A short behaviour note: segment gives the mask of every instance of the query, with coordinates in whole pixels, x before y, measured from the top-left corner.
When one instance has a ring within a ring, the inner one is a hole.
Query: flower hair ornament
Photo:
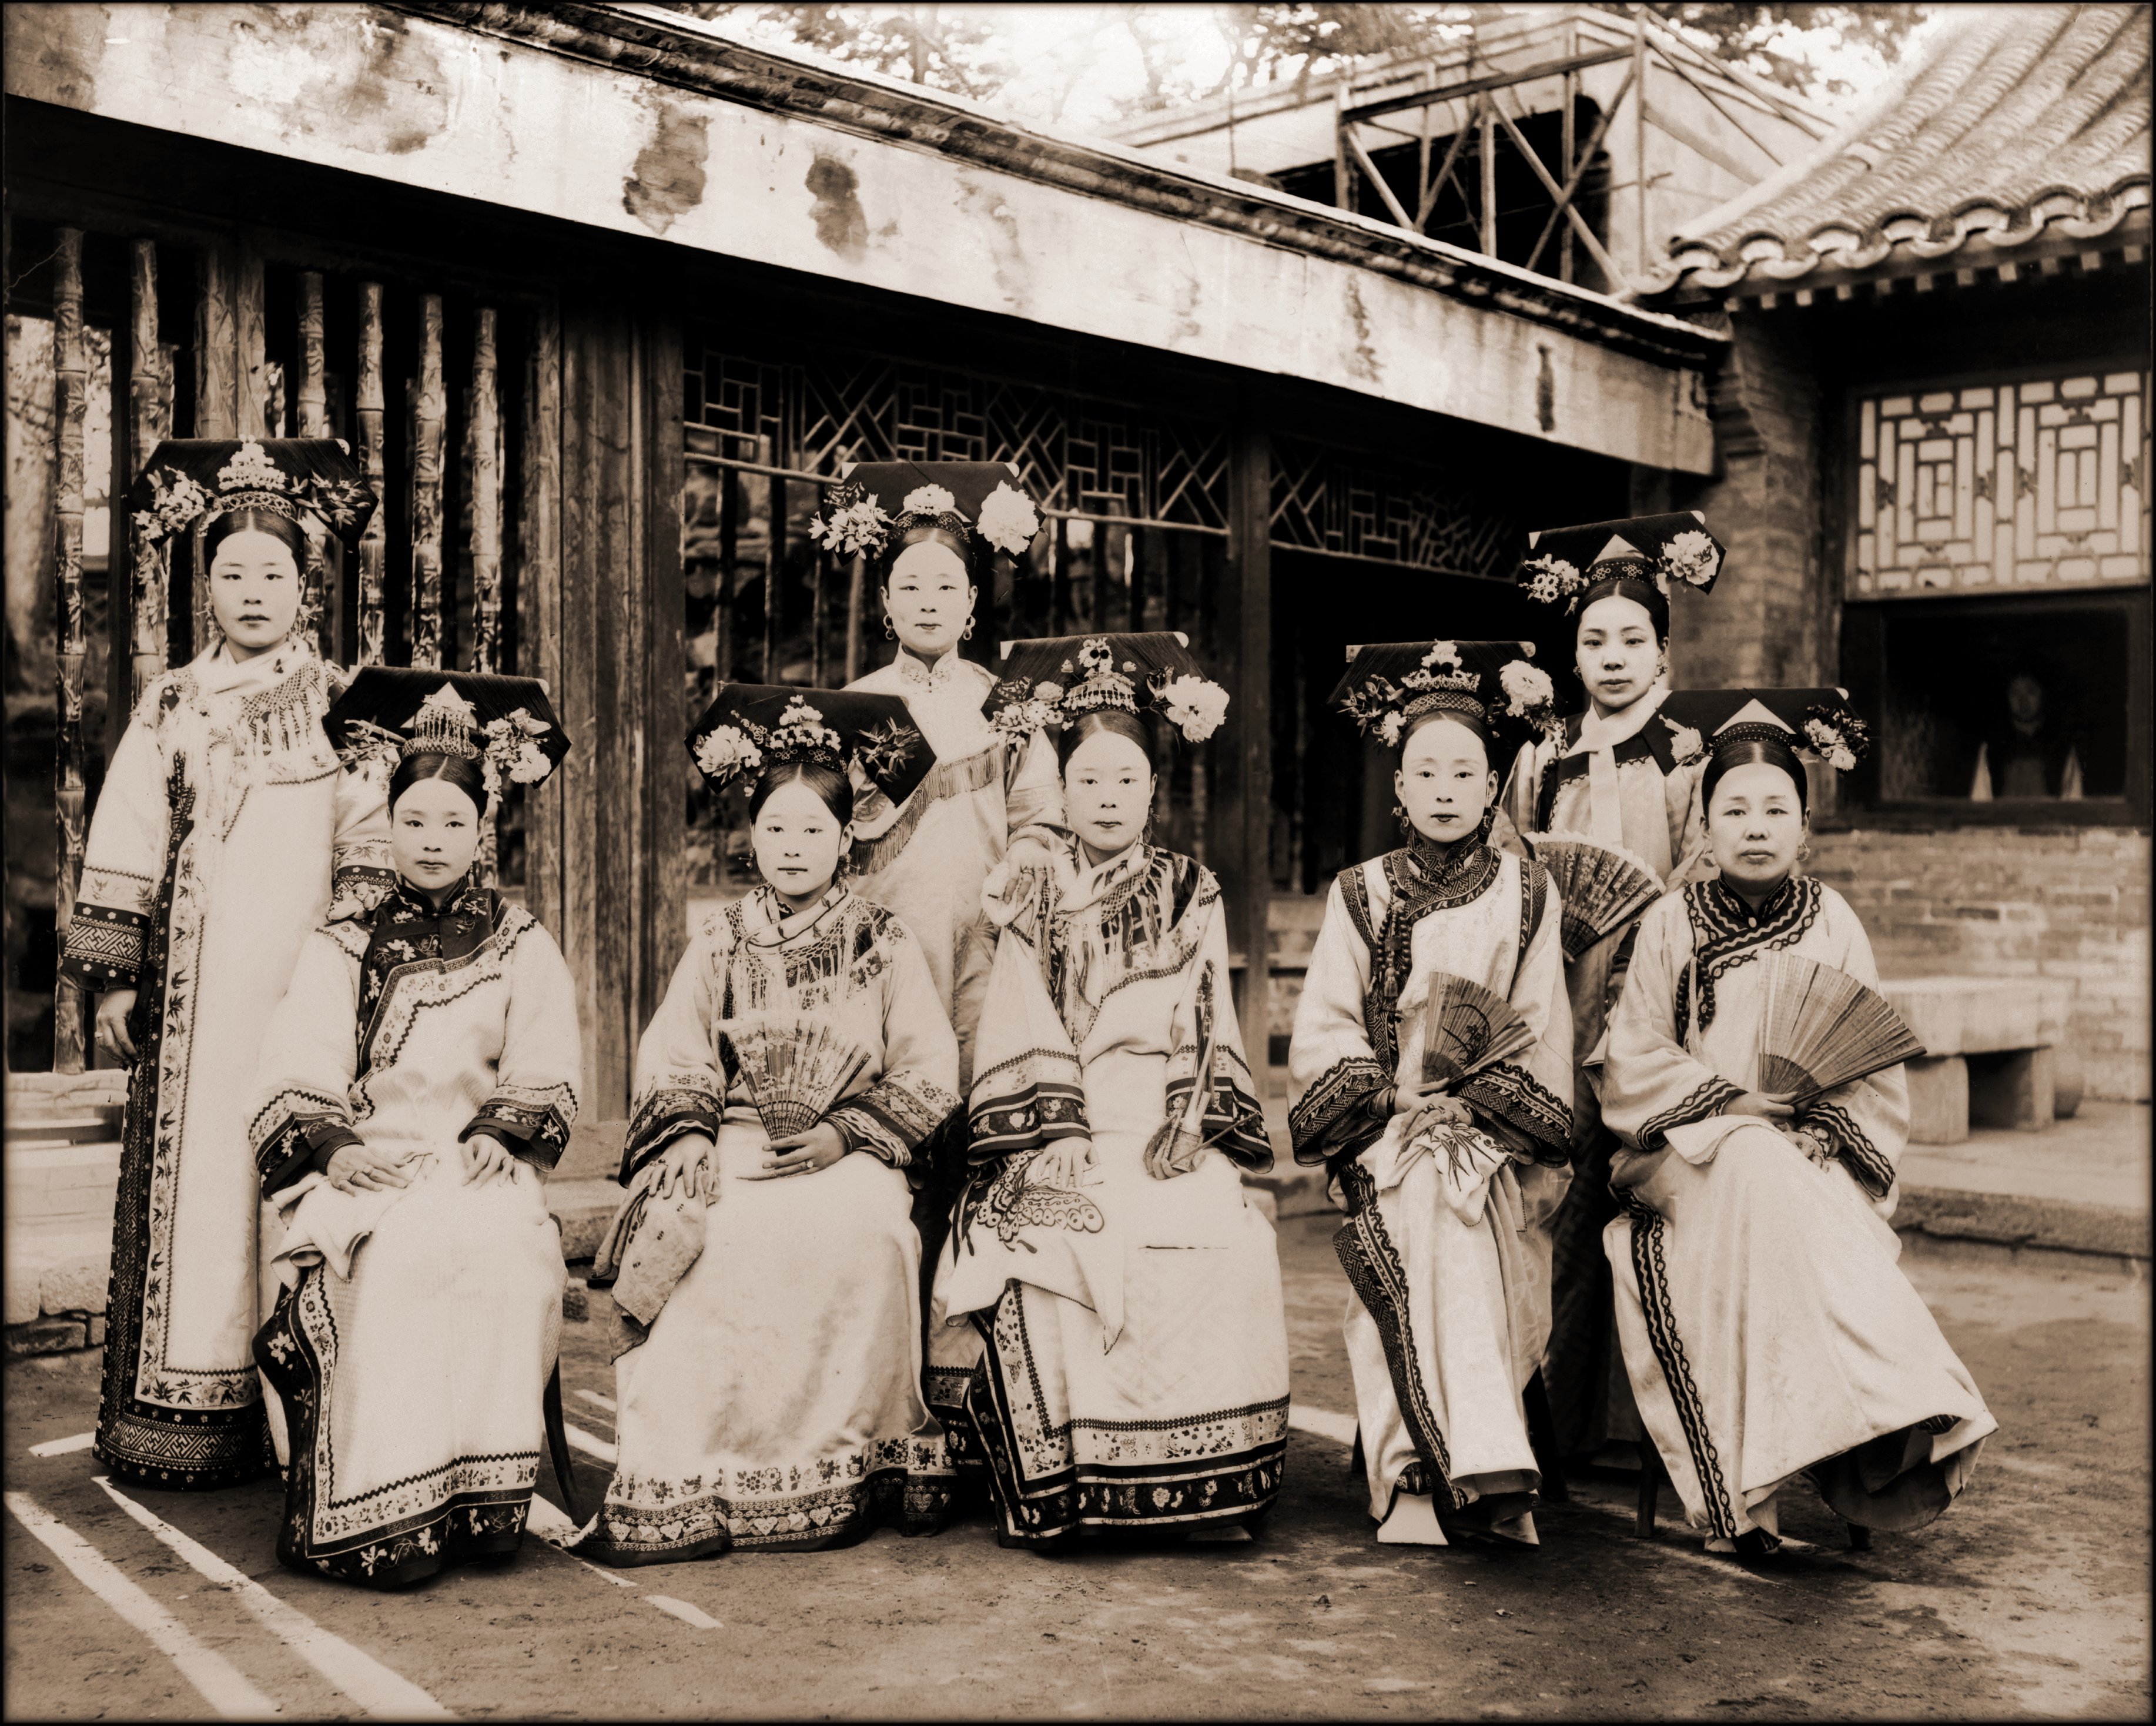
[[[324,726],[345,768],[386,783],[406,758],[436,754],[478,763],[491,808],[505,783],[533,786],[544,783],[569,753],[570,744],[551,706],[545,684],[532,678],[369,666],[361,668],[325,717]]]
[[[1869,752],[1871,730],[1850,704],[1845,691],[1836,688],[1739,688],[1717,691],[1673,691],[1665,698],[1659,716],[1682,737],[1703,745],[1697,755],[1721,755],[1748,742],[1776,745],[1797,756],[1812,755],[1839,773],[1853,770]],[[1687,753],[1680,748],[1676,756],[1681,763],[1687,761]]]
[[[991,725],[1010,737],[1067,727],[1088,712],[1111,711],[1156,716],[1189,743],[1202,742],[1219,728],[1229,701],[1229,691],[1204,675],[1182,632],[1161,631],[1024,640],[1003,643],[1002,678],[990,692],[984,711]]]
[[[131,487],[128,501],[139,532],[152,545],[168,541],[223,514],[245,509],[275,513],[301,525],[311,522],[354,547],[378,504],[376,495],[341,440],[329,439],[168,439],[160,443]]]
[[[1449,712],[1472,720],[1490,733],[1493,765],[1500,740],[1517,746],[1534,734],[1548,735],[1557,727],[1554,686],[1548,675],[1530,663],[1534,650],[1527,641],[1442,641],[1381,644],[1352,648],[1349,668],[1330,698],[1332,706],[1353,719],[1365,736],[1390,749],[1401,747],[1413,722],[1428,713]]]
[[[855,774],[897,804],[911,794],[934,765],[934,753],[900,697],[865,692],[726,683],[684,741],[694,763],[716,791],[749,782],[772,768],[792,763],[815,763],[842,774]]]
[[[1528,536],[1528,552],[1517,578],[1527,598],[1571,615],[1581,608],[1594,588],[1625,580],[1640,581],[1666,599],[1676,586],[1710,592],[1720,573],[1726,551],[1707,531],[1704,515],[1697,511],[1682,511],[1537,531]]]
[[[873,462],[850,466],[808,529],[814,542],[837,555],[892,559],[911,545],[928,542],[947,546],[972,575],[975,557],[981,546],[1020,558],[1040,532],[1042,520],[1016,469],[1005,462]]]

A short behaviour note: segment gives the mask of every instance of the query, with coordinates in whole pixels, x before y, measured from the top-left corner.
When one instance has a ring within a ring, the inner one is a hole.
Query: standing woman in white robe
[[[1521,750],[1512,768],[1505,804],[1515,828],[1529,840],[1584,840],[1625,860],[1665,886],[1691,878],[1705,845],[1695,793],[1705,756],[1700,735],[1667,715],[1670,596],[1674,589],[1711,592],[1724,554],[1697,512],[1681,512],[1537,532],[1518,577],[1526,595],[1572,620],[1575,663],[1589,706]],[[1564,973],[1573,1035],[1573,1158],[1577,1177],[1548,1229],[1553,1318],[1542,1377],[1550,1423],[1548,1461],[1595,1455],[1609,1441],[1635,1446],[1644,1441],[1615,1343],[1613,1297],[1600,1234],[1616,1209],[1607,1188],[1609,1159],[1617,1145],[1602,1123],[1597,1089],[1607,1016],[1620,989],[1642,907],[1614,922],[1594,918],[1592,939],[1569,941]],[[1577,920],[1589,907],[1568,906]]]
[[[340,443],[312,439],[253,443],[175,439],[161,444],[137,481],[132,502],[153,539],[176,540],[191,527],[208,578],[213,637],[190,664],[148,683],[108,771],[90,827],[80,891],[64,949],[63,969],[100,999],[97,1041],[131,1065],[117,1192],[96,1454],[114,1477],[138,1486],[211,1488],[253,1478],[272,1463],[260,1384],[249,1350],[258,1317],[261,1198],[247,1149],[244,1112],[263,1035],[303,944],[337,897],[378,896],[390,880],[380,783],[342,773],[322,727],[337,676],[298,635],[308,520],[355,542],[376,501]]]
[[[1334,697],[1367,732],[1401,752],[1394,783],[1409,830],[1403,848],[1344,871],[1332,885],[1297,1009],[1290,1052],[1291,1133],[1298,1163],[1324,1165],[1348,1218],[1335,1242],[1353,1290],[1344,1323],[1373,1518],[1381,1543],[1445,1545],[1449,1533],[1532,1544],[1539,1470],[1529,1442],[1522,1394],[1541,1358],[1548,1328],[1547,1265],[1530,1238],[1563,1195],[1571,1131],[1571,1035],[1558,942],[1562,906],[1540,864],[1488,846],[1497,788],[1493,748],[1548,714],[1552,686],[1510,643],[1438,642],[1363,647]],[[1504,999],[1526,1026],[1526,1046],[1457,1082],[1451,1095],[1424,1077],[1429,999],[1447,978],[1466,979]]]
[[[609,1564],[647,1565],[752,1551],[810,1550],[853,1544],[886,1522],[907,1534],[934,1533],[949,1508],[951,1477],[942,1435],[921,1395],[918,1236],[909,1215],[907,1166],[957,1105],[957,1048],[920,945],[895,915],[851,892],[840,873],[854,798],[848,768],[901,799],[928,768],[928,750],[896,700],[868,694],[726,685],[690,738],[694,758],[717,789],[739,778],[750,785],[752,840],[764,886],[711,917],[686,953],[637,1053],[636,1093],[621,1174],[629,1191],[593,1268],[625,1318],[617,1336],[618,1464],[598,1513],[576,1549]]]
[[[1195,742],[1217,727],[1228,696],[1201,676],[1179,635],[1156,633],[1014,643],[1007,659],[1014,699],[1059,725],[1071,838],[1045,874],[1007,868],[992,881],[989,924],[961,989],[980,1003],[978,1056],[969,1109],[973,1174],[938,1267],[929,1341],[930,1396],[960,1456],[984,1466],[1002,1544],[1050,1554],[1101,1535],[1173,1538],[1255,1525],[1280,1492],[1288,1414],[1289,1355],[1273,1226],[1246,1199],[1241,1171],[1269,1168],[1272,1155],[1232,1004],[1224,916],[1217,881],[1195,860],[1144,840],[1167,723]]]
[[[543,1187],[573,1124],[581,1055],[573,984],[557,946],[533,917],[471,881],[485,812],[504,778],[540,783],[567,749],[540,685],[528,679],[376,669],[362,670],[328,722],[350,748],[378,751],[392,729],[410,732],[387,762],[396,888],[372,910],[311,936],[266,1039],[249,1131],[264,1192],[288,1222],[277,1258],[285,1294],[254,1340],[254,1358],[282,1405],[289,1468],[276,1554],[286,1567],[375,1589],[400,1587],[465,1561],[505,1559],[518,1550],[536,1478],[543,1390],[554,1364],[566,1274]]]
[[[1610,1031],[1603,1093],[1605,1119],[1625,1143],[1612,1173],[1626,1208],[1604,1230],[1624,1358],[1639,1410],[1693,1525],[1707,1530],[1709,1550],[1757,1554],[1776,1545],[1779,1494],[1807,1475],[1834,1510],[1859,1528],[1917,1529],[1940,1515],[1968,1481],[1981,1439],[1996,1428],[1979,1393],[1897,1263],[1895,1169],[1908,1124],[1906,1079],[1898,1064],[1805,1101],[1758,1089],[1768,957],[1787,953],[1837,968],[1875,989],[1878,978],[1862,925],[1833,888],[1794,875],[1807,832],[1805,768],[1792,747],[1802,737],[1837,765],[1853,765],[1863,731],[1834,691],[1760,691],[1717,732],[1702,783],[1710,852],[1721,876],[1663,897],[1646,914]]]

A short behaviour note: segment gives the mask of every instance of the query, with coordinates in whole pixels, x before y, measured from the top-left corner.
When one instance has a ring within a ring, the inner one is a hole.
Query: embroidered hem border
[[[909,1537],[937,1533],[947,1517],[952,1500],[952,1477],[945,1472],[917,1466],[894,1465],[819,1492],[765,1499],[741,1499],[712,1492],[662,1507],[627,1504],[610,1498],[602,1506],[593,1531],[574,1548],[578,1555],[622,1568],[715,1557],[737,1549],[747,1551],[810,1551],[854,1544],[886,1524]]]
[[[1630,1256],[1650,1346],[1671,1398],[1699,1482],[1712,1534],[1733,1540],[1738,1531],[1736,1513],[1708,1425],[1705,1409],[1675,1323],[1666,1257],[1666,1221],[1642,1199],[1628,1192],[1623,1197],[1630,1226]]]

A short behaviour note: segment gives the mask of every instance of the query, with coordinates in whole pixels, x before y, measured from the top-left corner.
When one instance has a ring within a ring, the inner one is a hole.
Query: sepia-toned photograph
[[[6,1719],[2138,1720],[2151,1697],[2151,8],[2142,3],[24,3],[0,8],[5,360],[3,1711]]]

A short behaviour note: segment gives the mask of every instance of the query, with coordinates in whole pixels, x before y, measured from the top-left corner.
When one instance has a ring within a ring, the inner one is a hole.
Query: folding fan
[[[1573,833],[1553,833],[1532,841],[1535,856],[1546,867],[1562,899],[1561,943],[1566,960],[1573,960],[1598,940],[1620,928],[1660,896],[1663,889],[1650,866],[1628,850],[1601,845]]]
[[[1527,1049],[1535,1039],[1532,1030],[1509,1002],[1481,985],[1454,974],[1440,973],[1432,977],[1424,1014],[1424,1040],[1421,1072],[1424,1081],[1450,1086]]]
[[[1843,971],[1794,954],[1774,953],[1764,958],[1766,997],[1761,1020],[1758,1086],[1766,1093],[1791,1093],[1799,1103],[1829,1090],[1923,1055],[1926,1050],[1886,999]]]
[[[870,1053],[820,1020],[803,1016],[776,1016],[723,1021],[716,1027],[732,1051],[736,1066],[768,1134],[775,1140],[801,1133],[815,1125],[843,1095],[868,1063]]]

